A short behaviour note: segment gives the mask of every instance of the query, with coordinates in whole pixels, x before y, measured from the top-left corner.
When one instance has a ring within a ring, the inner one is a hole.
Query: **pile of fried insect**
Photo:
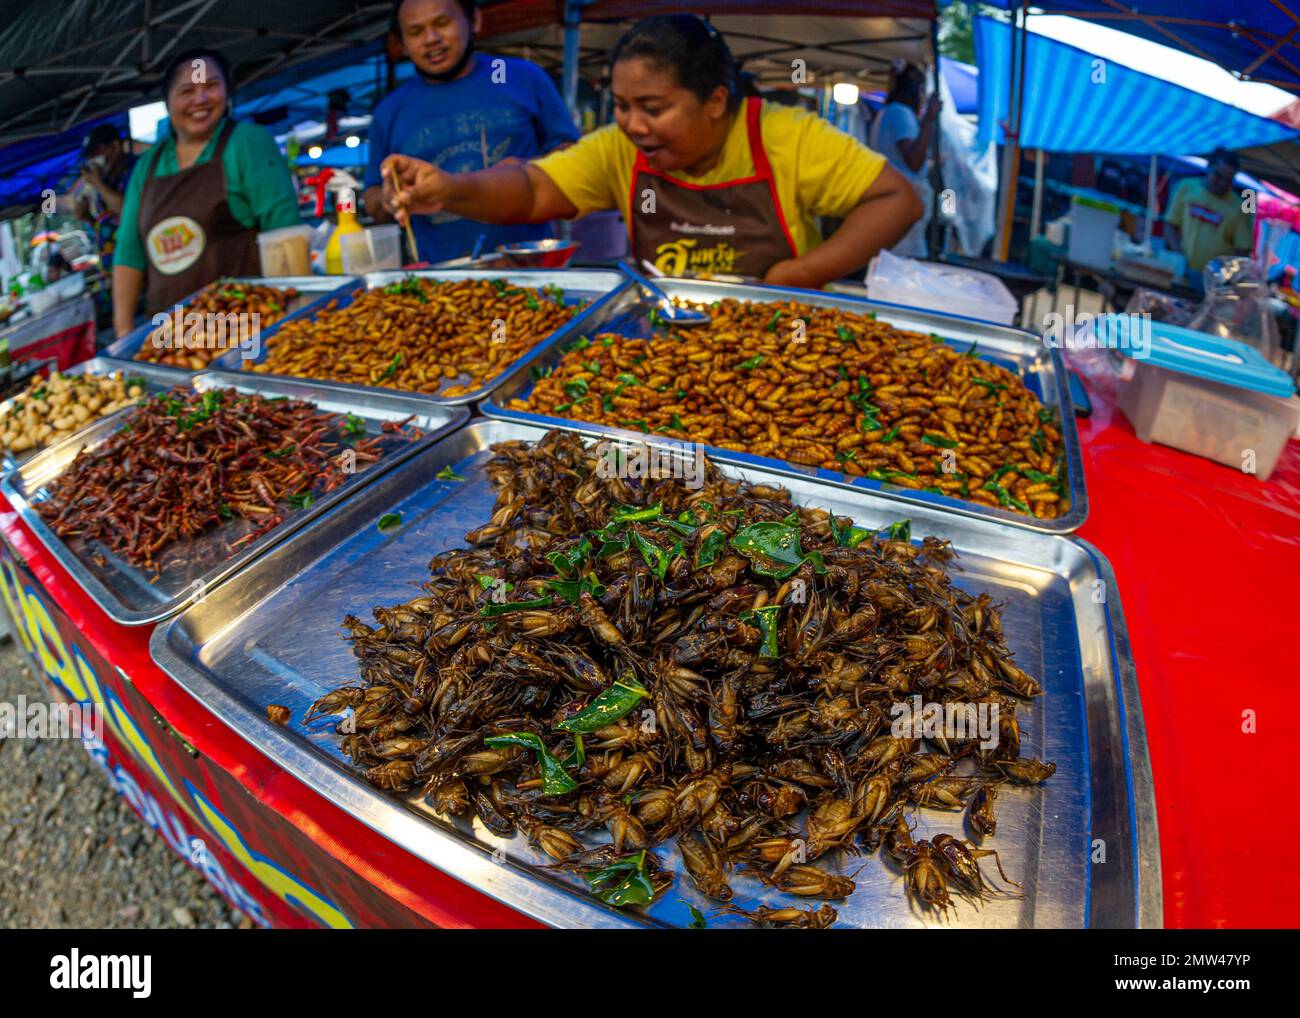
[[[1056,765],[1021,757],[1016,705],[1043,692],[1039,683],[1015,664],[1002,636],[999,608],[954,586],[946,567],[955,553],[935,537],[912,543],[906,523],[873,532],[817,508],[794,506],[785,490],[725,478],[710,461],[697,487],[666,475],[632,480],[610,467],[619,447],[554,430],[539,441],[498,443],[484,469],[497,493],[492,518],[466,535],[467,546],[436,555],[422,597],[373,611],[375,627],[350,616],[344,621],[364,681],[328,693],[313,705],[309,718],[347,712],[343,747],[371,783],[390,791],[419,791],[439,814],[477,819],[498,837],[520,832],[610,906],[649,906],[673,880],[655,851],[675,847],[697,890],[727,913],[767,926],[825,927],[838,917],[829,903],[799,909],[790,898],[838,900],[853,894],[856,881],[826,867],[828,854],[885,852],[901,867],[915,908],[946,913],[955,894],[975,900],[1017,892],[1011,880],[992,885],[979,864],[995,831],[995,797],[1005,782],[1033,785],[1050,778]],[[920,697],[923,704],[997,704],[997,744],[989,749],[978,738],[910,737],[894,733],[895,706]],[[976,843],[948,833],[915,840],[910,816],[921,806],[965,813]],[[730,880],[747,872],[762,882],[770,899],[749,911],[733,906]]]

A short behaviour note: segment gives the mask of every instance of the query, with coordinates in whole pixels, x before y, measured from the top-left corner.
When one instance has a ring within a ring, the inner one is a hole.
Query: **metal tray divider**
[[[804,476],[852,490],[864,490],[908,504],[921,504],[976,518],[991,519],[1046,533],[1072,533],[1087,517],[1087,496],[1081,449],[1063,358],[1058,350],[1046,346],[1030,332],[958,316],[869,300],[854,296],[771,286],[663,278],[656,281],[669,296],[704,302],[727,297],[759,302],[793,300],[812,305],[875,313],[880,320],[906,328],[979,343],[982,350],[1029,358],[1043,390],[1043,402],[1060,414],[1071,505],[1066,514],[1056,520],[1042,520],[1011,511],[954,498],[884,484],[867,478],[849,478],[834,470],[749,454],[706,444],[704,448],[716,461],[760,466],[792,476]],[[557,365],[564,352],[553,344],[517,364],[478,408],[487,416],[575,429],[591,435],[623,435],[639,439],[646,437],[641,432],[600,424],[507,408],[509,400],[523,397],[530,387],[534,371]],[[632,287],[602,306],[586,327],[586,332],[615,331],[627,333],[653,303]]]
[[[314,293],[303,305],[260,331],[260,339],[264,342],[280,325],[304,312],[322,306],[331,298],[354,285],[359,277],[339,276],[304,276],[300,277],[237,277],[230,280],[234,284],[292,287],[298,289],[301,298]],[[149,320],[106,347],[105,356],[134,363],[151,363],[134,361],[134,357],[155,327]],[[152,365],[157,368],[188,378],[197,372],[166,365]],[[182,309],[188,308],[202,291],[204,287],[189,295],[180,302]],[[214,358],[207,368],[212,367],[219,358]]]
[[[444,280],[483,279],[504,279],[511,283],[539,288],[546,285],[558,285],[567,292],[575,290],[590,298],[588,305],[564,325],[554,331],[473,391],[453,397],[440,397],[433,394],[335,381],[330,383],[352,390],[390,392],[442,405],[467,406],[488,398],[522,362],[526,362],[568,339],[587,331],[606,303],[615,300],[631,287],[630,280],[614,270],[536,269],[451,269],[447,270],[392,270],[369,273],[331,295],[340,299],[340,307],[346,307],[357,289],[376,289],[409,277]],[[240,351],[232,351],[213,361],[213,367],[219,370],[240,371],[243,359]],[[277,325],[316,316],[323,308],[323,301],[281,320]],[[257,373],[266,378],[302,378],[297,376],[268,373]],[[577,287],[574,281],[586,279],[591,285],[585,288]],[[266,343],[254,364],[266,359]]]
[[[271,548],[374,481],[465,423],[470,415],[462,408],[440,407],[375,390],[357,394],[326,383],[297,379],[273,379],[258,375],[207,371],[184,378],[197,391],[230,386],[243,392],[304,399],[331,413],[350,412],[378,424],[414,416],[426,434],[357,473],[355,478],[308,507],[293,513],[281,524],[194,579],[185,592],[157,600],[150,608],[133,607],[125,601],[125,591],[112,589],[54,533],[36,511],[32,497],[59,475],[82,449],[93,446],[115,432],[134,408],[126,407],[46,449],[0,479],[0,489],[32,532],[108,616],[120,625],[150,625],[172,616],[199,598],[210,597],[216,588]],[[138,569],[124,568],[125,575],[141,588],[153,588]]]

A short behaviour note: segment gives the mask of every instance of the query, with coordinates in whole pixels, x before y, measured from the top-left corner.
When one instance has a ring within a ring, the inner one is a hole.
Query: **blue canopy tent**
[[[1056,152],[1097,152],[1134,155],[1201,153],[1221,146],[1233,149],[1300,138],[1300,133],[1276,120],[1260,117],[1197,92],[1107,60],[1100,69],[1098,55],[1033,33],[1027,33],[1024,60],[1024,94],[1021,106],[1018,142],[1022,148],[1039,148]],[[1006,142],[1003,124],[1010,115],[1010,83],[1013,31],[1009,24],[986,17],[975,18],[975,41],[979,70],[979,116],[981,141]]]
[[[977,66],[967,64],[945,56],[940,56],[941,73],[952,95],[957,113],[972,114],[978,112],[979,83],[979,71]]]
[[[63,23],[55,45],[46,13],[29,12],[13,30],[0,34],[0,50],[24,71],[0,71],[0,136],[16,139],[0,149],[0,206],[34,200],[45,187],[64,188],[75,178],[82,136],[108,112],[124,126],[126,106],[157,97],[157,75],[168,51],[193,43],[217,43],[231,59],[237,83],[235,112],[281,134],[306,119],[323,121],[332,93],[346,92],[345,114],[368,114],[393,82],[385,59],[387,8],[322,0],[265,12],[269,27],[244,26],[235,10],[209,3],[187,21],[176,25],[146,4],[137,23],[115,0],[86,0],[112,12],[114,32],[96,41],[92,37],[104,27],[94,18]],[[895,56],[922,63],[931,49],[936,0],[884,0],[865,6],[858,0],[819,0],[794,13],[786,0],[717,0],[710,4],[649,0],[516,0],[483,4],[483,40],[493,52],[518,52],[556,70],[563,66],[566,96],[574,106],[580,66],[598,78],[610,46],[632,19],[664,11],[696,11],[709,16],[756,75],[788,79],[792,58],[804,59],[819,77],[881,81]],[[25,82],[40,73],[67,87],[66,96],[52,94],[34,109]],[[407,63],[391,70],[397,82],[414,73]],[[72,44],[86,35],[97,49],[93,55]],[[74,125],[60,133],[30,135],[70,121]]]
[[[1212,0],[1076,0],[1033,0],[1032,7],[1043,14],[1064,14],[1091,21],[1168,46],[1183,50],[1221,66],[1244,79],[1265,82],[1300,95],[1300,6],[1293,0],[1257,0],[1248,4]],[[1018,0],[981,0],[981,2],[1007,10],[1031,6]]]
[[[979,122],[981,139],[1004,143],[1002,207],[997,252],[1004,259],[1008,253],[1020,149],[1058,152],[1092,152],[1122,155],[1189,154],[1225,147],[1234,149],[1296,141],[1300,133],[1277,121],[1260,117],[1209,97],[1114,62],[1099,59],[1097,55],[992,18],[975,19],[975,40],[980,76]],[[1037,230],[1041,171],[1040,162],[1031,232]],[[1154,204],[1154,162],[1148,204]]]
[[[59,133],[22,140],[0,148],[0,208],[36,202],[45,188],[58,189],[75,175],[84,138],[97,126],[103,123],[113,123],[125,136],[128,116],[124,113],[106,117],[100,117]]]
[[[956,112],[963,115],[972,115],[978,113],[978,67],[949,58],[941,56],[940,61],[941,74],[952,95]],[[886,94],[884,90],[862,94],[862,99],[874,109],[884,106]]]
[[[369,115],[389,88],[387,63],[382,40],[377,41],[336,54],[308,67],[262,79],[240,88],[235,108],[236,116],[253,120],[280,135],[304,120],[323,120],[332,93],[346,93],[347,99],[343,111],[348,115]],[[393,70],[395,83],[400,83],[414,74],[414,67],[408,63],[400,63]]]
[[[350,148],[345,145],[332,145],[324,149],[319,157],[312,158],[308,152],[301,153],[295,162],[301,167],[326,167],[340,169],[366,166],[369,160],[369,142],[362,141],[360,145]]]

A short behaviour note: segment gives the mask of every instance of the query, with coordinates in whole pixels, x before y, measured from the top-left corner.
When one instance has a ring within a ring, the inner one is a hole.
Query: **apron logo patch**
[[[714,246],[700,247],[698,239],[684,239],[658,244],[653,261],[657,269],[669,276],[735,274],[738,255],[737,248],[722,240]]]
[[[157,223],[148,233],[146,244],[150,259],[155,269],[166,275],[175,275],[187,269],[201,257],[206,245],[206,235],[202,226],[189,216],[171,216]]]

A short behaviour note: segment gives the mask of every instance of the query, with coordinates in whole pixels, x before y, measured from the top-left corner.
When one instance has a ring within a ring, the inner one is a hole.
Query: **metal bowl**
[[[555,239],[545,239],[498,246],[497,251],[501,253],[511,267],[522,268],[562,268],[566,266],[580,245],[578,242]]]

